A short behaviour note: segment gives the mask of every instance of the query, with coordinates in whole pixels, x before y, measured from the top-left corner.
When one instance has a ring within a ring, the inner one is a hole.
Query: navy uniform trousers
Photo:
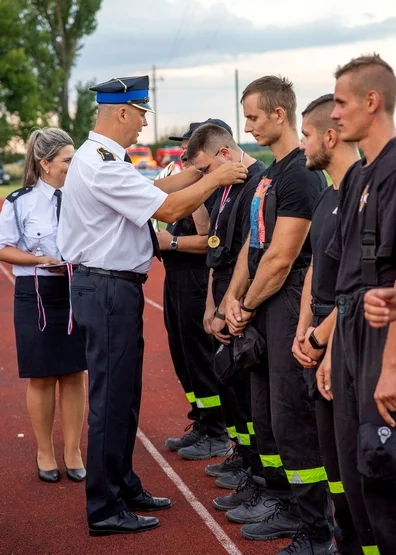
[[[302,520],[302,528],[308,535],[321,541],[325,541],[331,537],[331,511],[327,479],[320,453],[314,404],[310,397],[302,366],[294,359],[291,350],[298,322],[302,287],[304,272],[300,271],[290,274],[281,290],[259,306],[253,321],[255,327],[267,341],[268,366],[251,374],[253,424],[256,432],[257,443],[263,466],[268,488],[277,490],[281,498],[283,489],[286,498],[290,489],[296,498]]]
[[[88,523],[93,523],[103,520],[127,508],[128,500],[142,493],[142,484],[132,468],[132,459],[138,424],[142,387],[143,335],[142,316],[144,303],[142,285],[124,279],[95,275],[86,270],[78,270],[74,273],[72,283],[72,303],[75,319],[78,324],[85,343],[89,382],[89,398],[87,470],[86,490]]]
[[[342,480],[364,555],[394,555],[396,551],[396,471],[390,476],[367,476],[360,472],[363,455],[358,444],[358,437],[362,433],[364,425],[371,424],[378,427],[387,426],[378,412],[374,399],[374,393],[381,369],[383,352],[388,328],[373,329],[364,318],[363,300],[366,289],[362,289],[350,295],[337,297],[338,319],[332,347],[332,386],[334,397],[335,429]],[[383,460],[379,468],[379,472],[386,471]],[[374,436],[378,439],[377,428]],[[394,429],[391,434],[396,434]]]
[[[208,270],[205,264],[169,264],[165,262],[166,276],[164,286],[164,318],[167,331],[170,351],[176,374],[192,407],[188,417],[203,426],[208,435],[217,437],[225,434],[225,425],[216,381],[213,369],[213,345],[212,338],[205,331],[203,327],[203,320],[205,309],[208,280]]]

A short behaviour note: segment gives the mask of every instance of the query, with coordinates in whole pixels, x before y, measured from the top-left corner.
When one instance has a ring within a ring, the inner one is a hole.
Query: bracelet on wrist
[[[223,313],[219,312],[219,311],[216,307],[215,311],[214,316],[219,319],[225,321],[225,315]]]
[[[244,297],[241,301],[241,309],[245,311],[245,312],[252,313],[256,311],[256,308],[250,308],[245,306],[244,301],[245,300]]]

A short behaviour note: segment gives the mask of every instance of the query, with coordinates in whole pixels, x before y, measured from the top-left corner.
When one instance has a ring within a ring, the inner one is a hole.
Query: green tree
[[[77,149],[86,140],[88,133],[92,128],[97,108],[95,101],[95,94],[91,91],[89,91],[89,87],[93,85],[93,81],[82,85],[80,81],[76,86],[77,94],[76,111],[73,123],[72,135]]]
[[[37,65],[42,64],[48,68],[40,79],[44,79],[49,89],[57,88],[56,97],[58,101],[59,117],[59,125],[68,132],[71,128],[71,119],[69,109],[69,83],[72,69],[83,46],[83,39],[96,29],[96,15],[101,5],[101,0],[31,0],[26,2],[26,10],[21,14],[29,29],[35,31],[29,33],[28,44]],[[52,71],[48,71],[51,67]]]

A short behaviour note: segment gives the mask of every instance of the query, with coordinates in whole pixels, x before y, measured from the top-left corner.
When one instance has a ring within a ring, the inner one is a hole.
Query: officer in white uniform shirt
[[[229,164],[203,178],[193,167],[180,174],[156,181],[155,185],[135,169],[125,151],[128,146],[137,142],[138,134],[147,123],[146,112],[152,111],[149,104],[148,76],[114,79],[94,87],[99,105],[96,128],[74,156],[66,181],[58,237],[58,245],[64,259],[78,266],[72,281],[72,301],[75,317],[85,341],[89,378],[89,419],[87,470],[87,514],[90,535],[139,532],[159,525],[157,518],[135,516],[130,510],[156,510],[171,507],[170,499],[153,497],[143,490],[142,484],[132,468],[132,457],[139,417],[143,349],[142,316],[144,302],[141,285],[146,281],[153,253],[160,257],[157,240],[150,221],[151,216],[166,222],[172,222],[194,211],[219,187],[234,183],[242,183],[248,173],[242,164]]]

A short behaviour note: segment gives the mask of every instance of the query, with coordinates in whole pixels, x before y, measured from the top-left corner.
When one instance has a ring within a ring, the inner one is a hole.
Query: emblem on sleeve
[[[111,152],[107,150],[102,147],[98,147],[97,151],[100,155],[101,156],[103,161],[115,161],[116,159],[115,155]]]

